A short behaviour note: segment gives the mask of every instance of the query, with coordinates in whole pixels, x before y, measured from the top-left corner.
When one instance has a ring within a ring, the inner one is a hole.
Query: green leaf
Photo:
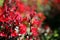
[[[59,35],[60,34],[56,33],[55,32],[54,37],[58,37]]]
[[[55,30],[54,33],[54,37],[58,37],[59,35],[57,30]]]
[[[4,0],[0,0],[0,6],[3,6]]]

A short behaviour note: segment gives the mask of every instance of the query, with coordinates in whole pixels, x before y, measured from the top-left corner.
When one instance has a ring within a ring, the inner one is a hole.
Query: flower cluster
[[[42,25],[44,20],[45,20],[46,17],[44,16],[43,12],[41,12],[37,13],[34,8],[36,7],[32,8],[28,5],[27,6],[23,4],[25,3],[23,3],[19,0],[6,0],[4,3],[3,7],[0,7],[0,36],[8,38],[7,37],[9,38],[14,37],[21,36],[21,40],[27,35],[26,39],[29,40],[30,37],[30,39],[35,38],[33,39],[37,40],[38,36],[40,33],[40,29]]]

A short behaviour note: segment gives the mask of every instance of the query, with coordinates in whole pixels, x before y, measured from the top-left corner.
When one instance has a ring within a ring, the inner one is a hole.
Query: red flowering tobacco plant
[[[28,4],[25,9],[25,5],[22,2],[20,2],[20,0],[8,0],[8,1],[7,0],[5,1],[3,6],[4,9],[0,8],[0,22],[2,22],[2,25],[0,25],[2,30],[0,30],[0,36],[2,36],[2,37],[8,37],[9,39],[10,37],[17,37],[17,36],[21,36],[22,38],[24,38],[24,36],[28,35],[29,38],[27,38],[27,40],[29,39],[30,40],[33,39],[34,36],[35,38],[38,37],[39,34],[39,31],[38,28],[40,28],[42,24],[43,21],[45,20],[45,16],[43,15],[43,13],[37,13],[34,8],[32,8]],[[32,34],[32,38],[31,39],[29,39]],[[3,27],[2,26],[3,25]],[[28,32],[30,32],[28,33]],[[23,35],[25,35],[23,36]],[[6,3],[7,2],[7,3]],[[34,6],[33,6],[34,7]],[[3,31],[2,31],[3,30]]]

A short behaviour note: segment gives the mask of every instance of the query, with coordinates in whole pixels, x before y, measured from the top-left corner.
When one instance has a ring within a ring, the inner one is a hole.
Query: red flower
[[[33,18],[36,14],[37,13],[33,10],[31,10],[30,13]]]
[[[12,35],[10,36],[15,37],[19,35],[15,32],[17,31],[15,31],[10,34]]]
[[[18,10],[17,12],[16,10],[15,15],[16,15],[15,18],[16,20],[20,20],[21,22],[21,18],[22,18]]]
[[[4,21],[7,22],[9,21],[9,18],[5,18]]]
[[[20,25],[20,34],[26,34],[27,27],[25,26],[27,25],[21,24]]]
[[[1,15],[0,17],[0,21],[3,22],[4,22],[4,18],[5,20],[4,15]]]
[[[39,20],[44,21],[46,18],[43,13],[38,13],[38,17],[42,18]]]
[[[19,8],[20,12],[24,12],[25,11],[25,7],[23,3],[19,3],[18,1],[17,6]]]
[[[38,32],[37,28],[33,27],[31,27],[31,31],[33,36],[38,36]]]
[[[40,21],[38,20],[34,20],[33,23],[33,25],[38,25],[39,26],[40,25]]]
[[[5,37],[7,37],[5,36],[7,35],[2,32],[0,32],[0,36]]]
[[[15,20],[16,15],[15,14],[14,12],[10,12],[9,20],[10,19],[11,20]]]
[[[1,6],[0,8],[0,16],[1,16],[3,12],[3,8]]]
[[[21,22],[22,20],[22,22],[27,21],[27,17],[23,18],[22,18]]]

